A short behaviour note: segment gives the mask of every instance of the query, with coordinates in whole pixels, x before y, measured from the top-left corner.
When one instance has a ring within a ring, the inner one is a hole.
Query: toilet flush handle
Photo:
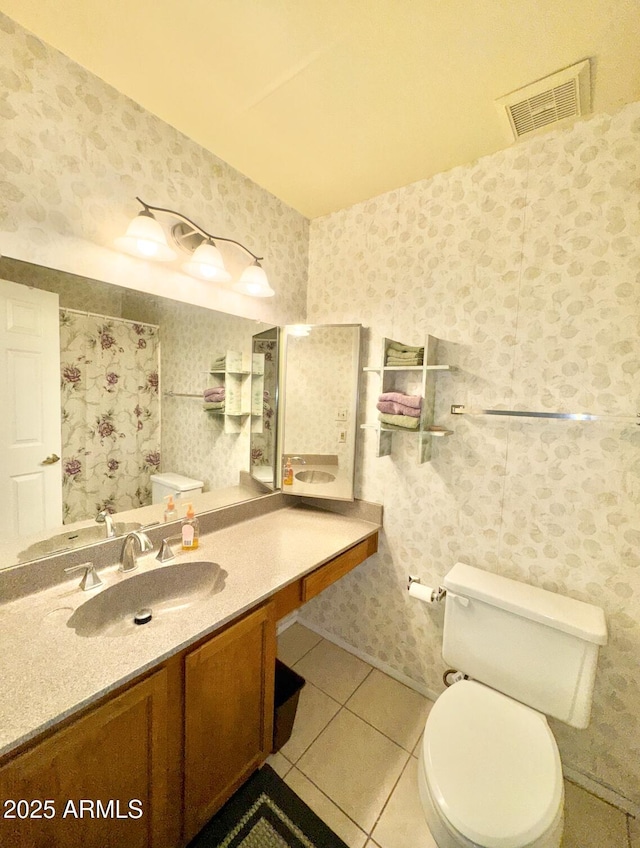
[[[469,598],[464,597],[456,595],[450,592],[449,591],[449,596],[453,598],[459,604],[464,607],[468,607],[470,602]]]

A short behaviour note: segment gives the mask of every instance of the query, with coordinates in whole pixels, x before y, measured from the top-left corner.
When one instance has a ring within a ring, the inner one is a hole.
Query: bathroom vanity
[[[0,673],[5,683],[0,734],[0,794],[4,818],[0,819],[0,841],[3,846],[54,846],[169,848],[185,845],[270,753],[272,743],[273,687],[277,622],[377,551],[378,523],[303,507],[288,507],[234,524],[202,537],[199,551],[177,556],[176,562],[217,561],[226,573],[224,588],[187,609],[168,612],[150,627],[133,628],[124,635],[81,636],[67,625],[67,619],[92,594],[78,589],[77,578],[0,606],[0,626],[11,640],[0,659]],[[140,572],[166,569],[152,555],[140,560]],[[127,578],[113,567],[103,573],[108,585]]]

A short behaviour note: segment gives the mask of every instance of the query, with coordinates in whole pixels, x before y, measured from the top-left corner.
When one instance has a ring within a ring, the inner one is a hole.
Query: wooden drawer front
[[[275,607],[275,614],[276,620],[279,620],[300,607],[302,603],[301,596],[301,580],[296,581],[278,592],[274,597]]]
[[[356,545],[303,578],[301,582],[301,599],[303,603],[314,597],[354,568],[377,551],[378,547],[378,533],[374,535]]]

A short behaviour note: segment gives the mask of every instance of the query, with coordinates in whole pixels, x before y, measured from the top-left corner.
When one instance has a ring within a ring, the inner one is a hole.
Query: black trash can
[[[289,739],[292,733],[300,692],[306,681],[302,677],[276,658],[275,677],[274,722],[273,743],[272,752],[279,751]]]

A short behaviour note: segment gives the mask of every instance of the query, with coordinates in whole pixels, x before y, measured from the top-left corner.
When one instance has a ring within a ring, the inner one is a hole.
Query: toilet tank
[[[162,503],[164,497],[171,495],[177,499],[188,499],[202,492],[203,482],[198,480],[175,473],[169,472],[154,474],[150,476],[152,487],[152,504]]]
[[[575,727],[584,728],[589,722],[599,646],[607,643],[607,632],[604,611],[598,607],[457,562],[442,582],[447,591],[442,654],[447,663],[471,677],[519,701]]]

